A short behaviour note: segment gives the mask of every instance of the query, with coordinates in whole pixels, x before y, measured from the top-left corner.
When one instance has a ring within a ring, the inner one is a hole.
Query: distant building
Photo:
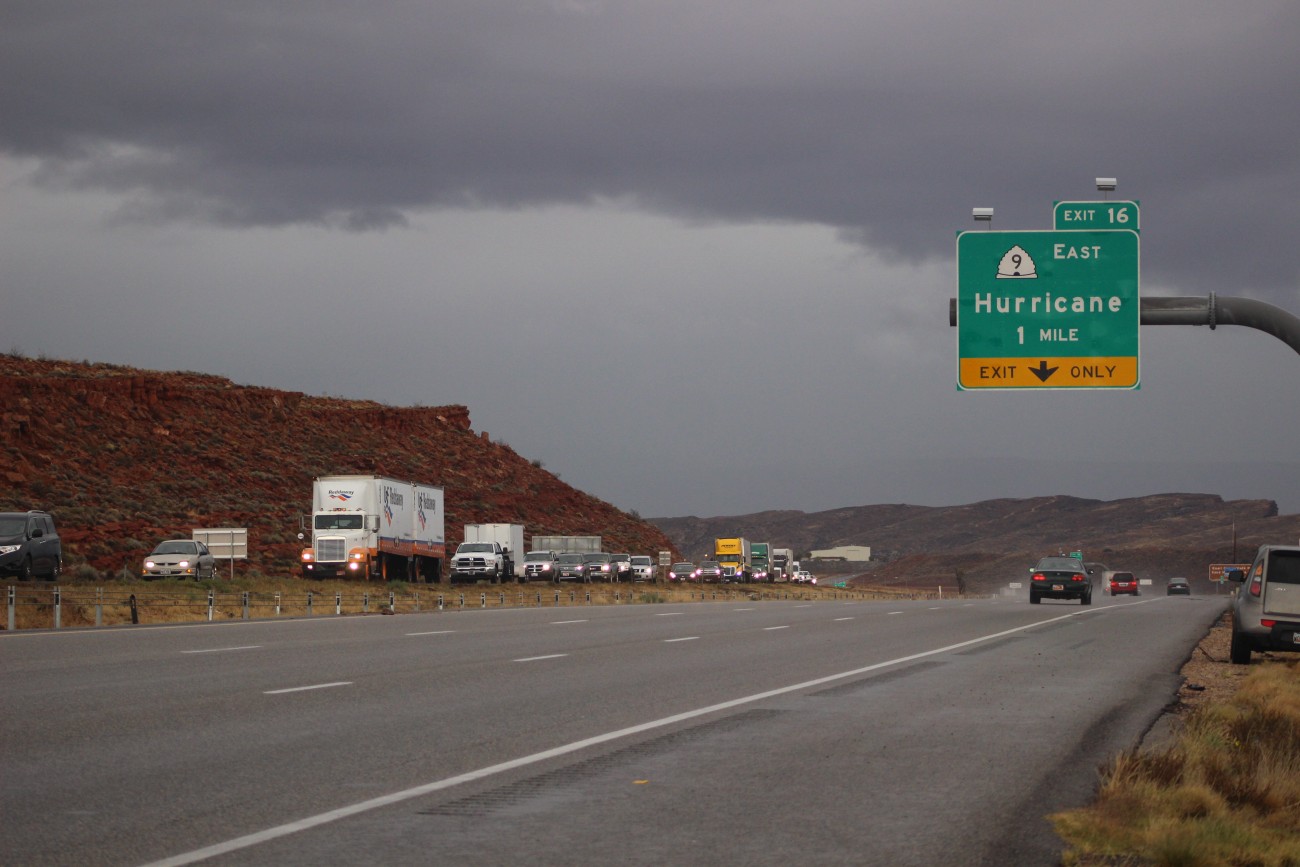
[[[871,548],[867,546],[841,546],[829,549],[811,551],[811,558],[819,560],[841,560],[853,562],[866,562],[871,560]]]

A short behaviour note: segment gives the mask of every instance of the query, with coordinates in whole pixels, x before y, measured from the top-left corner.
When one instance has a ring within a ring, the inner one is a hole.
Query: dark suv
[[[48,513],[36,511],[0,513],[0,571],[14,574],[21,580],[28,580],[37,575],[43,576],[47,580],[57,580],[62,570],[61,542],[56,530],[53,519]]]

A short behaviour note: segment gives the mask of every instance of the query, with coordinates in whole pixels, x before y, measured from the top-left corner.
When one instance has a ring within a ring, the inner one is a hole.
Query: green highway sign
[[[1136,201],[1084,201],[1080,202],[1056,202],[1054,206],[1053,222],[1055,230],[1114,230],[1129,229],[1139,232],[1139,207]]]
[[[957,277],[958,389],[1132,389],[1138,387],[1139,275],[1139,238],[1135,230],[1017,231],[965,231],[957,237]]]

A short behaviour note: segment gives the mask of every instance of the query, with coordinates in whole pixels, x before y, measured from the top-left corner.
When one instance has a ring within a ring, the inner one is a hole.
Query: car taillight
[[[1071,576],[1071,581],[1081,581],[1085,580],[1085,576],[1079,574],[1075,574]]]
[[[1262,575],[1256,575],[1253,579],[1250,588],[1250,595],[1254,597],[1260,597],[1262,589]]]
[[[1039,573],[1035,573],[1031,579],[1033,581],[1042,582],[1046,580],[1046,578],[1043,574]]]

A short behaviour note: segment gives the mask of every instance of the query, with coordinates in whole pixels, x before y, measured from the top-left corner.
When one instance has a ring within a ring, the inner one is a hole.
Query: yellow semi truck
[[[752,579],[753,568],[751,543],[743,537],[715,538],[715,559],[722,567],[722,578],[723,582],[747,583]]]

